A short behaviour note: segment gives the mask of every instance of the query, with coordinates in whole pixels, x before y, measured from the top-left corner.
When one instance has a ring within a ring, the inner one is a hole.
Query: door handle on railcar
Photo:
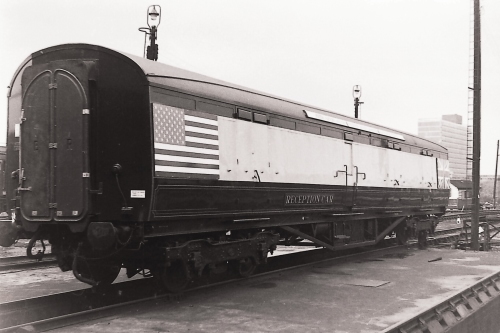
[[[352,174],[348,174],[347,171],[348,168],[346,164],[345,166],[344,164],[345,170],[338,170],[336,171],[336,175],[333,177],[338,177],[338,174],[341,173],[346,173],[346,176],[352,176]]]
[[[359,175],[363,175],[363,179],[361,180],[365,180],[366,178],[366,173],[360,172],[357,171],[359,170],[357,166],[354,166],[354,167],[356,171],[356,184],[358,184],[358,177]]]
[[[346,187],[348,186],[347,176],[348,178],[348,176],[352,176],[352,174],[349,174],[348,171],[348,167],[349,166],[345,165],[344,164],[345,170],[337,170],[335,176],[334,176],[335,178],[338,177],[339,173],[345,173]]]

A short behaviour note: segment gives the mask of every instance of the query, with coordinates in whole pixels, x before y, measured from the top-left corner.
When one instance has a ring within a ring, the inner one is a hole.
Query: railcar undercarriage
[[[376,245],[387,236],[395,236],[399,244],[406,244],[410,237],[418,239],[420,248],[426,247],[426,243],[427,235],[432,234],[437,224],[437,217],[433,216],[417,217],[408,217],[374,219],[345,222],[335,222],[289,226],[283,226],[279,228],[283,229],[282,236],[286,239],[282,244],[289,245],[296,239],[306,239],[319,246],[332,250],[338,250],[366,246]]]
[[[79,240],[73,233],[65,237],[57,237],[58,242],[51,240],[52,250],[57,256],[62,271],[73,270],[75,277],[81,281],[94,286],[103,286],[111,284],[119,274],[121,268],[125,268],[129,278],[137,274],[154,277],[160,287],[172,292],[177,292],[185,288],[190,282],[214,275],[233,274],[243,277],[251,275],[257,266],[267,262],[268,253],[273,253],[278,244],[292,245],[306,239],[310,245],[336,250],[375,245],[388,236],[394,236],[400,244],[405,244],[410,237],[418,238],[420,248],[426,247],[427,235],[433,232],[437,223],[437,217],[431,215],[422,217],[401,217],[329,222],[273,227],[275,228],[236,230],[207,234],[181,235],[147,238],[143,236],[142,228],[134,225],[116,227],[111,223],[97,223],[88,228],[87,235],[81,235]],[[33,236],[32,241],[42,240],[43,235],[42,231]]]
[[[117,278],[121,268],[125,268],[129,278],[137,274],[154,277],[159,287],[172,292],[177,292],[185,288],[190,282],[208,276],[224,274],[230,270],[242,278],[252,274],[257,266],[266,262],[268,253],[273,253],[280,239],[279,235],[274,229],[242,230],[207,234],[181,235],[150,238],[142,237],[141,228],[128,227],[116,228],[108,228],[102,223],[99,227],[103,239],[96,239],[95,234],[90,227],[86,237],[82,236],[77,241],[75,237],[67,238],[68,242],[52,242],[52,248],[57,257],[60,268],[64,271],[72,270],[76,278],[85,283],[98,287],[109,285]],[[103,238],[109,242],[106,247]],[[58,241],[65,237],[57,237]],[[76,249],[72,244],[78,244]]]

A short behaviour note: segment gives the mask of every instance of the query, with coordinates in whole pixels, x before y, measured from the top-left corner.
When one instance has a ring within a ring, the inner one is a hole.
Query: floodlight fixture
[[[152,5],[148,7],[148,25],[150,28],[159,26],[161,19],[161,7],[158,5]]]
[[[358,100],[361,96],[361,86],[359,85],[354,85],[353,88],[353,93],[352,91],[353,96],[355,99],[358,98]]]

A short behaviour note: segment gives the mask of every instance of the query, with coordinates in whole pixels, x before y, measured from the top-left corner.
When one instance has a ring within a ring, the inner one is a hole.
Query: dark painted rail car
[[[432,227],[433,216],[445,213],[449,192],[449,171],[446,148],[406,133],[256,91],[173,67],[92,45],[68,44],[53,47],[33,53],[20,67],[14,76],[9,94],[7,189],[13,223],[2,227],[31,237],[32,241],[48,239],[58,254],[61,269],[74,269],[76,277],[91,284],[109,282],[121,266],[127,267],[130,276],[148,269],[172,290],[204,270],[225,271],[218,266],[234,265],[241,275],[249,274],[255,265],[263,262],[280,238],[288,242],[305,238],[332,249],[374,244],[395,230],[402,242],[410,232],[423,234]]]

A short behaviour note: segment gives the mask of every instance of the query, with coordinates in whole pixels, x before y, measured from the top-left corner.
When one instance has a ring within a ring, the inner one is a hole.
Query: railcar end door
[[[88,74],[93,62],[73,61],[59,61],[28,67],[23,74],[23,96],[20,141],[20,202],[21,214],[26,221],[78,221],[84,218],[88,209],[88,188],[89,184],[88,155]]]

